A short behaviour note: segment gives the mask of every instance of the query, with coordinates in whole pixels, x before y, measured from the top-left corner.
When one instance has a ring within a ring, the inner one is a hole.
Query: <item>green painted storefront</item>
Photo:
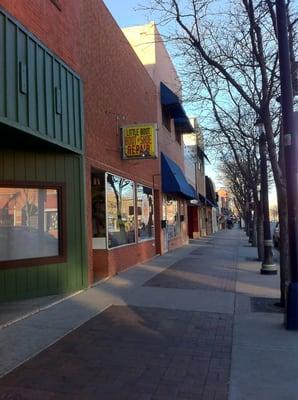
[[[17,128],[36,137],[58,145],[75,152],[82,153],[83,143],[82,121],[83,117],[82,108],[82,91],[80,78],[65,64],[20,25],[5,14],[0,7],[0,122]],[[1,131],[1,138],[5,132]]]
[[[86,236],[83,153],[83,127],[82,88],[80,77],[17,22],[0,8],[0,133],[1,137],[0,158],[0,188],[4,193],[7,188],[18,188],[61,187],[63,192],[59,201],[59,219],[63,213],[63,224],[59,225],[59,241],[63,235],[63,259],[55,262],[40,258],[23,260],[10,260],[9,266],[5,266],[5,260],[0,263],[0,300],[13,299],[72,292],[87,286]]]

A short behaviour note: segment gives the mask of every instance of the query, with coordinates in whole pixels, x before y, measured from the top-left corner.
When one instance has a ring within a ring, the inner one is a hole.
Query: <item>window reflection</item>
[[[152,189],[141,185],[137,185],[137,207],[138,213],[137,211],[138,227],[138,236],[139,240],[143,240],[150,239],[154,237],[154,217],[153,196]]]
[[[106,238],[106,224],[105,189],[105,176],[104,172],[96,172],[91,175],[92,183],[92,222],[93,238]]]
[[[177,200],[168,198],[166,202],[167,227],[168,239],[170,239],[176,237],[180,232],[180,226],[179,209],[178,207],[179,205]]]
[[[58,190],[54,189],[28,188],[22,188],[2,187],[0,190],[0,261],[5,261],[32,258],[59,256],[59,233]]]
[[[124,178],[109,174],[107,174],[107,185],[106,183],[107,196],[108,232],[108,243],[110,248],[135,242],[135,218],[134,195],[134,186],[133,182]]]

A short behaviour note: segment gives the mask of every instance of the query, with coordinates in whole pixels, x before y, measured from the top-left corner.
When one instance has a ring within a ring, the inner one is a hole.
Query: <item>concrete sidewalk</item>
[[[247,246],[246,237],[242,236],[239,251],[235,306],[232,361],[229,395],[229,400],[261,400],[266,399],[275,400],[279,399],[288,400],[298,400],[298,333],[286,331],[283,325],[284,312],[273,305],[279,298],[279,277],[259,275],[260,263],[252,260],[256,257],[256,249]]]
[[[181,399],[217,400],[272,399],[298,400],[298,333],[285,331],[282,324],[283,316],[272,304],[279,296],[279,281],[277,276],[263,276],[259,274],[260,263],[254,261],[256,250],[248,246],[243,232],[235,229],[230,231],[223,231],[204,239],[192,241],[190,245],[130,269],[87,290],[32,315],[0,330],[0,344],[1,348],[0,373],[4,376],[0,381],[0,399],[118,399]]]

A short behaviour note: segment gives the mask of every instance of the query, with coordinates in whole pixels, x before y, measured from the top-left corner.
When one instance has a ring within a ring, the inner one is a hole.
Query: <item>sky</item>
[[[149,16],[146,16],[144,11],[138,11],[135,9],[139,8],[140,4],[145,4],[146,2],[142,0],[104,0],[105,4],[121,28],[129,26],[138,25],[143,25],[151,20]]]

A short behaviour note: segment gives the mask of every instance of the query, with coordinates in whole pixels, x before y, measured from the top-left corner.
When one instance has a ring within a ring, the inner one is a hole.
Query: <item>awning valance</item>
[[[217,208],[218,206],[218,205],[210,200],[206,197],[199,193],[198,192],[198,197],[200,201],[203,204],[201,205],[206,205],[208,206]]]
[[[160,86],[161,104],[166,107],[169,112],[171,116],[174,120],[176,128],[180,133],[189,133],[194,131],[194,130],[187,116],[179,98],[174,92],[163,83],[161,81]]]
[[[202,204],[205,204],[206,203],[206,199],[203,195],[199,193],[199,199]]]
[[[161,159],[162,181],[162,191],[165,193],[172,194],[188,199],[197,199],[197,194],[194,188],[187,181],[180,167],[172,160],[167,156],[161,152]]]
[[[211,207],[217,208],[218,207],[217,204],[214,203],[207,198],[206,199],[206,205],[207,205]]]

